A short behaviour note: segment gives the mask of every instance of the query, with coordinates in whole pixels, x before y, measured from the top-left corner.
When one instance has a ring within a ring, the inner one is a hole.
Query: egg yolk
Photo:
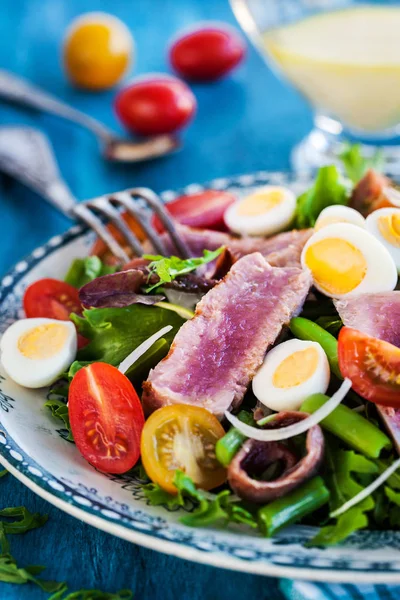
[[[280,190],[272,190],[267,192],[259,192],[250,195],[243,200],[238,207],[237,212],[238,216],[248,216],[246,217],[256,216],[264,214],[282,203],[284,196],[284,192]]]
[[[394,213],[379,217],[378,222],[378,228],[383,238],[393,246],[400,248],[400,214]]]
[[[327,238],[314,243],[307,248],[305,255],[305,263],[311,271],[315,282],[323,290],[333,295],[349,293],[357,287],[363,280],[367,272],[367,262],[364,256],[360,250],[347,241],[339,238]]]
[[[284,359],[280,364],[274,373],[272,382],[275,388],[289,388],[300,385],[309,379],[317,369],[318,363],[318,353],[315,347],[311,347],[306,349],[295,352]]]
[[[65,43],[64,50],[64,61],[67,73],[73,83],[81,87],[89,89],[106,89],[111,87],[119,81],[125,72],[129,64],[132,48],[132,43],[125,31],[117,22],[111,19],[109,23],[98,21],[85,22],[72,29]]]
[[[38,360],[50,358],[61,351],[67,340],[69,332],[68,328],[61,323],[48,323],[50,324],[41,325],[28,331],[19,338],[18,343],[18,349],[24,357],[34,360]]]

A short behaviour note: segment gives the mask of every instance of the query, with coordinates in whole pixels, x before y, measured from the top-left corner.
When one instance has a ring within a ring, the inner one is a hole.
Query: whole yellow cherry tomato
[[[124,23],[114,16],[104,13],[88,13],[74,20],[67,32],[64,47],[64,63],[67,75],[74,85],[91,90],[99,90],[111,88],[123,77],[131,61],[134,47],[133,38]]]

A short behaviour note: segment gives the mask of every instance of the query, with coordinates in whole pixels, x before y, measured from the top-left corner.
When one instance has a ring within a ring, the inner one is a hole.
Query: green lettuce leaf
[[[295,227],[299,229],[313,227],[319,215],[323,209],[331,205],[347,205],[349,197],[349,190],[336,166],[324,166],[319,169],[313,186],[308,190],[298,197],[295,218]]]
[[[375,462],[354,451],[340,449],[329,439],[326,445],[325,460],[325,474],[324,478],[327,486],[330,491],[330,511],[335,510],[364,489],[365,486],[358,482],[357,477],[373,479],[379,473],[379,469]],[[344,540],[352,533],[368,526],[368,518],[365,513],[374,509],[375,503],[373,498],[370,496],[335,519],[334,523],[323,526],[309,544],[321,546],[332,545]]]
[[[105,265],[97,256],[90,256],[83,259],[75,259],[72,263],[68,272],[65,278],[65,282],[79,289],[79,288],[100,276],[113,273],[118,269],[114,266]]]
[[[224,490],[215,495],[203,491],[197,488],[192,479],[181,471],[177,470],[175,475],[174,484],[178,491],[176,495],[172,495],[165,491],[157,484],[147,484],[143,489],[148,502],[152,505],[164,505],[171,509],[185,506],[185,501],[189,499],[195,506],[194,511],[183,516],[179,519],[184,525],[195,527],[204,527],[218,524],[224,526],[230,523],[244,524],[253,528],[257,528],[257,522],[251,513],[241,505],[241,501],[234,496],[230,490]]]
[[[339,157],[342,161],[345,172],[351,181],[356,185],[369,169],[373,169],[377,171],[382,171],[384,160],[383,152],[380,149],[376,150],[372,156],[367,158],[362,153],[362,146],[359,144],[347,144],[345,148]]]
[[[79,351],[77,357],[78,361],[99,361],[118,366],[127,355],[152,335],[168,324],[174,328],[164,337],[170,346],[174,337],[184,320],[174,312],[153,306],[146,306],[137,304],[122,308],[106,308],[83,310],[83,318],[73,314],[71,318],[77,326],[79,333],[91,341],[87,346]]]
[[[3,470],[1,470],[0,473],[0,478],[1,478],[7,475],[8,473],[9,472],[5,469]]]

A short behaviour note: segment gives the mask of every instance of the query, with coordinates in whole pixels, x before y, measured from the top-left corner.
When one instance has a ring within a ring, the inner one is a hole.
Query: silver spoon
[[[45,92],[27,81],[4,70],[0,69],[0,98],[10,103],[32,108],[55,115],[80,125],[93,133],[98,139],[103,155],[106,159],[121,162],[139,162],[159,157],[177,150],[181,144],[173,135],[162,135],[150,138],[139,142],[121,138],[102,123]]]

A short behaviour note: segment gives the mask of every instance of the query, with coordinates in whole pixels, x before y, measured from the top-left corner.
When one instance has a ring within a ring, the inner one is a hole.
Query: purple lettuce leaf
[[[151,305],[163,300],[165,296],[159,295],[151,295],[141,293],[141,287],[147,283],[147,275],[140,270],[132,269],[100,277],[86,284],[79,291],[79,297],[82,304],[85,308],[121,308],[137,303]]]

